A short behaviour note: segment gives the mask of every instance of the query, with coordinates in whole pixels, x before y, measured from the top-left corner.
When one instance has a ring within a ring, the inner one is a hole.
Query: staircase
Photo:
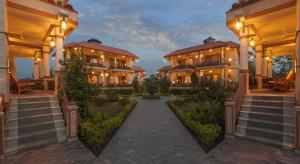
[[[35,97],[33,98],[15,98],[11,99],[9,110],[5,114],[5,153],[9,153],[26,150],[37,147],[42,147],[46,145],[66,141],[66,131],[65,122],[59,104],[57,97]]]
[[[294,149],[295,131],[295,122],[294,111],[295,97],[281,96],[246,96],[243,103],[236,128],[236,136],[259,141],[276,146],[283,148],[292,150]]]

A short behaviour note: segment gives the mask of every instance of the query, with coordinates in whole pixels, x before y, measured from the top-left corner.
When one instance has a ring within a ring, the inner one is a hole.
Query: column
[[[225,84],[225,69],[222,69],[221,74],[221,79],[223,84]]]
[[[114,61],[114,67],[117,68],[117,58],[115,56]]]
[[[222,47],[221,56],[221,63],[224,63],[225,56],[225,52],[224,47]]]
[[[43,58],[43,62],[44,70],[43,68],[44,73],[44,77],[45,79],[50,78],[50,69],[49,58],[50,48],[47,46],[43,46],[43,54],[42,52]]]
[[[34,80],[38,80],[39,78],[39,63],[35,58],[34,61],[34,74],[33,72],[34,76]]]
[[[262,91],[262,63],[263,49],[262,45],[257,45],[255,49],[256,53],[256,76],[258,88],[256,88],[260,91]]]
[[[266,78],[267,76],[267,67],[268,69],[267,60],[267,56],[266,58],[265,53],[262,58],[262,77]]]
[[[300,152],[300,84],[300,61],[299,63],[300,57],[300,0],[297,0],[296,9],[297,20],[296,21],[297,25],[296,44],[296,79],[295,83],[296,101],[296,106],[297,106],[295,110],[295,123],[296,125],[295,130],[296,128],[295,137],[295,146],[297,151]]]
[[[44,59],[42,58],[40,58],[39,65],[39,79],[45,78],[44,77]]]
[[[15,77],[16,77],[16,56],[12,54],[10,55],[9,56],[9,70],[11,74]]]
[[[55,57],[55,95],[59,94],[58,93],[59,80],[59,76],[60,70],[64,69],[63,68],[63,65],[59,64],[61,63],[59,62],[64,60],[63,51],[63,47],[64,37],[63,30],[60,29],[60,27],[56,27],[55,30],[55,41],[56,43],[55,48],[56,52]]]
[[[272,63],[273,65],[272,61],[272,57],[271,56],[267,62],[267,65],[268,69],[267,70],[268,74],[268,78],[272,78]]]
[[[248,27],[245,27],[240,30],[240,66],[239,81],[240,85],[242,81],[242,80],[246,80],[246,91],[248,94],[249,90],[249,80],[248,63],[248,46],[249,42],[248,37]]]
[[[9,100],[9,91],[8,64],[8,49],[9,49],[8,45],[8,41],[6,35],[6,33],[0,33],[0,94],[4,95],[5,100],[3,101],[8,102]],[[7,9],[6,0],[0,0],[0,31],[6,32],[8,31],[7,22]],[[1,154],[1,147],[0,149],[0,156]]]

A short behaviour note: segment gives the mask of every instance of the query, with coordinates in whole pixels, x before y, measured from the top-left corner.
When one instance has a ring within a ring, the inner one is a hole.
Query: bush
[[[129,101],[122,111],[110,118],[108,118],[104,115],[99,112],[100,114],[96,115],[95,114],[93,118],[84,119],[86,120],[81,120],[79,124],[79,137],[82,142],[93,152],[95,156],[99,156],[101,152],[104,148],[113,135],[122,124],[133,109],[135,107],[136,103],[135,101]]]
[[[198,121],[203,124],[218,124],[222,126],[223,128],[224,122],[224,107],[221,103],[216,100],[211,100],[213,101],[206,101],[199,104],[195,105],[192,115],[192,117],[193,119]]]
[[[222,132],[221,127],[217,124],[208,124],[204,125],[198,121],[193,120],[190,114],[183,111],[176,105],[176,101],[169,101],[168,104],[170,107],[181,121],[191,132],[193,135],[197,140],[205,151],[207,152],[213,148],[218,142],[221,137]]]
[[[171,89],[170,93],[171,91],[171,94],[176,95],[191,95],[192,93],[193,92],[189,89]]]
[[[154,75],[151,75],[149,78],[145,79],[144,84],[146,90],[149,95],[153,95],[157,93],[159,89],[159,87],[156,79]]]
[[[168,76],[164,76],[158,81],[159,85],[160,93],[163,94],[167,94],[169,93],[169,89],[171,84],[170,80]]]

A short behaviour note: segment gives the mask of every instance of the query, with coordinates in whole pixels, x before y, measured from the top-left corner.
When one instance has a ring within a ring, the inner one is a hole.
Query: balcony
[[[112,69],[116,69],[125,70],[131,70],[129,71],[133,70],[132,67],[124,66],[111,66],[108,68]]]
[[[66,3],[63,1],[54,2],[56,1],[54,0],[39,0],[53,5],[54,5],[61,8],[68,9],[68,10],[76,12],[71,4],[67,3]]]
[[[195,67],[193,65],[185,64],[183,65],[178,65],[173,67],[172,69],[192,69]]]
[[[221,61],[218,61],[214,62],[208,62],[200,63],[196,64],[196,67],[199,68],[211,67],[222,68],[230,66],[230,63],[224,62],[225,61],[219,62]]]

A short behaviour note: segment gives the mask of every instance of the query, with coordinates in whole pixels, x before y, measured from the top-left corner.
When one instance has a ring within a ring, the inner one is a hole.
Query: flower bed
[[[136,105],[138,103],[135,101],[131,100],[127,102],[127,103],[122,110],[113,116],[107,119],[104,119],[105,116],[101,115],[102,114],[93,117],[95,118],[84,119],[86,120],[81,120],[79,127],[79,137],[82,142],[92,151],[95,156],[99,156],[106,146],[123,123],[129,115]]]
[[[194,137],[205,152],[208,152],[216,146],[223,138],[222,128],[217,124],[202,124],[198,121],[194,120],[188,112],[184,112],[176,103],[176,100],[172,101],[169,101],[168,104],[169,106],[178,118],[183,124],[190,132],[192,135]]]

